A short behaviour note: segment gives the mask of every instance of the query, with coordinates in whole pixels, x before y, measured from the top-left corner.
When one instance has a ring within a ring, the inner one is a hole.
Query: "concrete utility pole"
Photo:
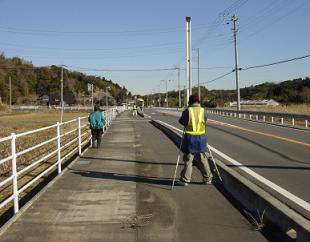
[[[161,100],[160,87],[160,83],[159,85],[159,93],[158,106],[159,108],[161,105]]]
[[[201,97],[200,86],[200,57],[199,48],[197,48],[198,63],[196,64],[198,65],[197,69],[198,73],[197,71],[198,86],[198,96],[200,101],[201,101]]]
[[[188,104],[187,91],[186,86],[184,86],[184,106],[185,108]]]
[[[106,89],[106,107],[108,110],[108,90],[110,90],[110,86],[107,86]]]
[[[61,95],[60,99],[61,98],[60,102],[61,106],[61,118],[60,123],[64,122],[63,121],[64,104],[63,101],[64,103],[63,96],[63,66],[61,66],[61,81],[60,79],[61,85]]]
[[[187,92],[186,99],[187,97],[187,102],[188,104],[189,97],[192,93],[192,76],[191,57],[191,17],[186,17],[186,64],[187,82]]]
[[[180,82],[180,67],[176,68],[178,71],[178,88],[179,102],[179,108],[181,108],[181,97]]]
[[[91,91],[92,97],[91,102],[92,100],[92,110],[94,110],[94,104],[93,91],[94,87],[93,89],[94,85],[92,83],[91,86]]]
[[[240,111],[240,94],[239,83],[238,62],[238,58],[237,41],[237,28],[236,23],[238,20],[238,19],[234,14],[231,19],[232,23],[233,21],[233,25],[234,43],[235,61],[235,70],[236,83],[237,101],[237,110]]]
[[[162,80],[165,81],[166,87],[166,106],[168,109],[169,105],[169,100],[168,97],[169,99],[168,94],[168,82],[172,80]]]
[[[10,113],[12,110],[12,89],[11,80],[11,76],[9,76],[9,105]]]

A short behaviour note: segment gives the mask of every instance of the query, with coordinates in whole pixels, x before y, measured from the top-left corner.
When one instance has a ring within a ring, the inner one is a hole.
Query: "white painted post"
[[[281,125],[285,124],[284,123],[284,119],[285,118],[281,117]]]
[[[295,121],[293,117],[292,120],[292,126],[295,126]]]
[[[250,113],[249,117],[250,121],[252,119],[252,115]]]
[[[239,113],[238,117],[239,116],[240,119],[242,116],[243,115]]]
[[[237,113],[234,113],[234,117],[236,118],[237,117]]]
[[[258,122],[258,115],[256,115],[256,119]]]
[[[263,122],[265,122],[266,118],[264,114],[263,118]]]
[[[58,174],[62,173],[61,172],[61,144],[60,129],[60,124],[61,123],[57,122],[57,146],[58,162]]]
[[[81,119],[79,116],[77,120],[78,124],[78,147],[79,155],[80,157],[82,153],[81,150],[82,146],[81,148]]]
[[[305,127],[308,128],[308,120],[305,120]]]
[[[245,119],[246,118],[246,114],[243,114],[243,118]]]
[[[271,122],[274,123],[274,117],[272,115],[271,120]]]
[[[12,138],[11,139],[11,146],[12,162],[12,166],[13,186],[12,188],[14,197],[14,213],[16,214],[19,210],[19,202],[18,200],[19,196],[18,192],[17,173],[16,154],[16,135],[15,133],[11,133]]]

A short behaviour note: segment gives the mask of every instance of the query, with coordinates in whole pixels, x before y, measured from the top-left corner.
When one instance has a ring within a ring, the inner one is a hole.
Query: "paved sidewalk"
[[[133,119],[127,111],[118,117],[103,138],[101,149],[88,149],[82,158],[78,159],[62,177],[58,180],[37,200],[22,215],[0,238],[0,241],[109,241],[114,242],[124,241],[128,242],[135,241],[182,241],[186,242],[215,241],[268,241],[260,233],[252,230],[250,224],[228,200],[214,187],[199,184],[200,176],[195,170],[194,177],[194,183],[187,187],[175,187],[174,191],[170,192],[171,178],[175,165],[177,147],[159,130],[149,123],[147,119],[137,118]]]

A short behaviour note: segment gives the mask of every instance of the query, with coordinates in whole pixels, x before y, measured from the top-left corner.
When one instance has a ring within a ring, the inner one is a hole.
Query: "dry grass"
[[[310,105],[308,104],[290,104],[292,105],[288,105],[270,106],[241,106],[241,110],[246,111],[253,111],[272,112],[286,113],[305,114],[310,115]],[[222,109],[227,109],[236,110],[236,108],[234,107],[225,107]]]
[[[59,112],[25,112],[13,113],[0,117],[1,136],[7,136],[10,132],[14,132],[18,133],[38,128],[44,126],[48,126],[58,121],[59,117]],[[45,156],[49,152],[57,150],[57,141],[52,142],[44,145],[30,152],[25,153],[17,158],[17,171],[20,171]],[[56,127],[47,130],[17,138],[16,143],[16,151],[19,152],[48,140],[56,136]],[[55,154],[49,158],[44,159],[41,163],[35,165],[27,171],[22,173],[18,178],[18,187],[20,188],[32,180],[39,174],[57,162],[57,154]],[[73,129],[73,132],[61,139],[61,145],[62,147],[70,141],[77,138],[77,122],[61,125],[61,135]],[[0,182],[11,174],[11,160],[0,165]],[[0,143],[0,160],[9,156],[11,152],[10,141]],[[7,185],[0,188],[0,202],[2,202],[12,194],[12,184],[8,183]],[[64,114],[64,121],[88,115],[86,113],[81,113],[73,112]],[[61,153],[61,157],[67,156],[73,149],[77,148],[77,142],[74,142],[67,147],[62,149]],[[48,173],[23,192],[20,194],[20,198],[24,196],[49,175]],[[0,216],[12,206],[10,202],[7,206],[0,210]],[[88,125],[82,129],[82,133],[87,130],[89,130]],[[81,123],[82,125],[87,123],[87,119],[83,119]],[[82,142],[88,137],[84,136]]]
[[[22,112],[18,111],[18,112],[7,113],[0,116],[0,137],[5,137],[9,135],[13,132],[17,133],[21,133],[27,131],[39,128],[46,126],[49,126],[54,124],[60,120],[60,111],[44,111]],[[90,113],[84,112],[65,112],[63,117],[65,121],[71,120],[80,117],[86,116]]]

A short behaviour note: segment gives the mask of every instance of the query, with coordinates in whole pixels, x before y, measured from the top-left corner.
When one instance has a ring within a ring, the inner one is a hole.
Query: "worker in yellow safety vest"
[[[181,148],[184,155],[183,157],[184,165],[183,169],[180,175],[179,185],[187,186],[191,180],[193,160],[195,159],[197,161],[198,167],[203,177],[203,184],[212,184],[212,178],[213,176],[208,162],[208,158],[206,154],[208,150],[207,145],[207,135],[206,128],[207,116],[207,112],[200,105],[200,101],[197,95],[190,95],[188,103],[189,107],[183,111],[181,118],[179,119],[179,123],[185,127],[184,131],[182,147]]]
[[[133,116],[137,116],[137,107],[135,103],[132,108],[132,114]]]

